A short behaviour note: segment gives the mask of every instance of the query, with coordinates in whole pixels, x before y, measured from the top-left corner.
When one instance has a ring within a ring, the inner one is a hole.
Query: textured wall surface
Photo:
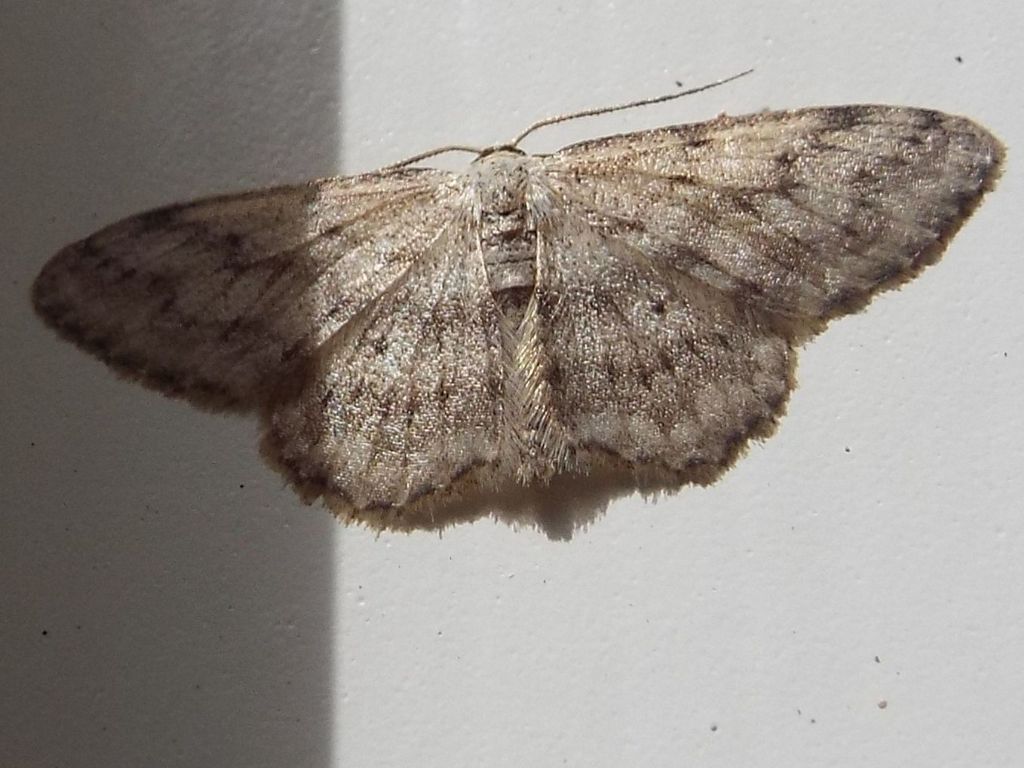
[[[856,3],[780,2],[754,12],[743,2],[370,2],[12,2],[0,0],[0,258],[0,367],[3,371],[0,494],[0,764],[13,766],[574,765],[1003,766],[1024,754],[1024,521],[1019,381],[1024,374],[1023,189],[1016,154],[1024,149],[1024,109],[1017,93],[1024,12],[1015,4]],[[754,76],[681,102],[572,123],[530,136],[523,148],[540,153],[584,137],[762,109],[853,102],[899,102],[967,114],[999,134],[1010,148],[1005,177],[934,269],[857,316],[840,320],[802,352],[798,387],[781,428],[716,485],[659,500],[621,499],[569,542],[484,521],[436,535],[381,535],[341,527],[322,510],[303,507],[258,457],[255,422],[197,412],[125,382],[51,334],[32,315],[26,293],[37,270],[56,249],[125,214],[196,195],[375,167],[446,142],[495,144],[540,116],[653,95],[749,68]]]

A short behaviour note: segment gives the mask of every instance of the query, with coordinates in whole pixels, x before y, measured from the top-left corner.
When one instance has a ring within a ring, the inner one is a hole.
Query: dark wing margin
[[[49,325],[120,372],[168,394],[205,406],[252,410],[284,371],[305,357],[397,277],[425,250],[451,214],[446,202],[452,175],[440,171],[410,169],[381,174],[329,179],[175,205],[129,217],[61,250],[44,268],[31,289],[35,309]]]

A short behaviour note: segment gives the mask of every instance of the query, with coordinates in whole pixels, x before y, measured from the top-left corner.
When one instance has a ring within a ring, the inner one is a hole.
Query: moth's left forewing
[[[104,360],[110,366],[169,395],[183,397],[201,406],[255,410],[275,384],[401,274],[443,226],[444,202],[451,196],[452,174],[424,169],[402,169],[390,172],[320,180],[303,184],[225,195],[160,208],[125,218],[62,250],[48,262],[33,285],[33,302],[39,315],[64,336]]]

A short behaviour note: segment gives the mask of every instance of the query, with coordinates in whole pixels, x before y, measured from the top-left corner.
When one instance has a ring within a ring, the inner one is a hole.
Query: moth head
[[[484,152],[471,164],[470,180],[478,198],[481,210],[486,213],[507,214],[521,209],[525,206],[527,185],[529,174],[528,166],[529,158],[525,153],[513,147],[498,147]]]

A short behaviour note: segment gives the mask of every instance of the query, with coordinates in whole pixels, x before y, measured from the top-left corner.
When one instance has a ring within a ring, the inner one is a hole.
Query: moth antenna
[[[542,119],[532,124],[522,132],[511,142],[511,146],[515,147],[528,135],[541,128],[579,118],[606,114],[633,108],[665,102],[702,92],[731,82],[754,72],[752,68],[734,75],[703,85],[682,91],[651,98],[644,99],[612,106],[589,109]]]
[[[529,134],[543,127],[579,118],[611,113],[642,106],[665,102],[702,92],[731,82],[754,72],[752,68],[734,75],[703,85],[682,91],[651,98],[634,101],[612,106],[596,108],[545,118],[534,123],[518,135],[510,144],[501,146],[516,147]],[[482,155],[487,149],[465,145],[447,145],[414,155],[395,163],[384,166],[379,171],[396,170],[447,152],[459,151]]]
[[[414,155],[403,160],[383,167],[376,172],[388,171],[398,169],[429,158],[448,152],[459,151],[473,153],[479,155],[485,151],[481,148],[463,145],[448,145]]]

